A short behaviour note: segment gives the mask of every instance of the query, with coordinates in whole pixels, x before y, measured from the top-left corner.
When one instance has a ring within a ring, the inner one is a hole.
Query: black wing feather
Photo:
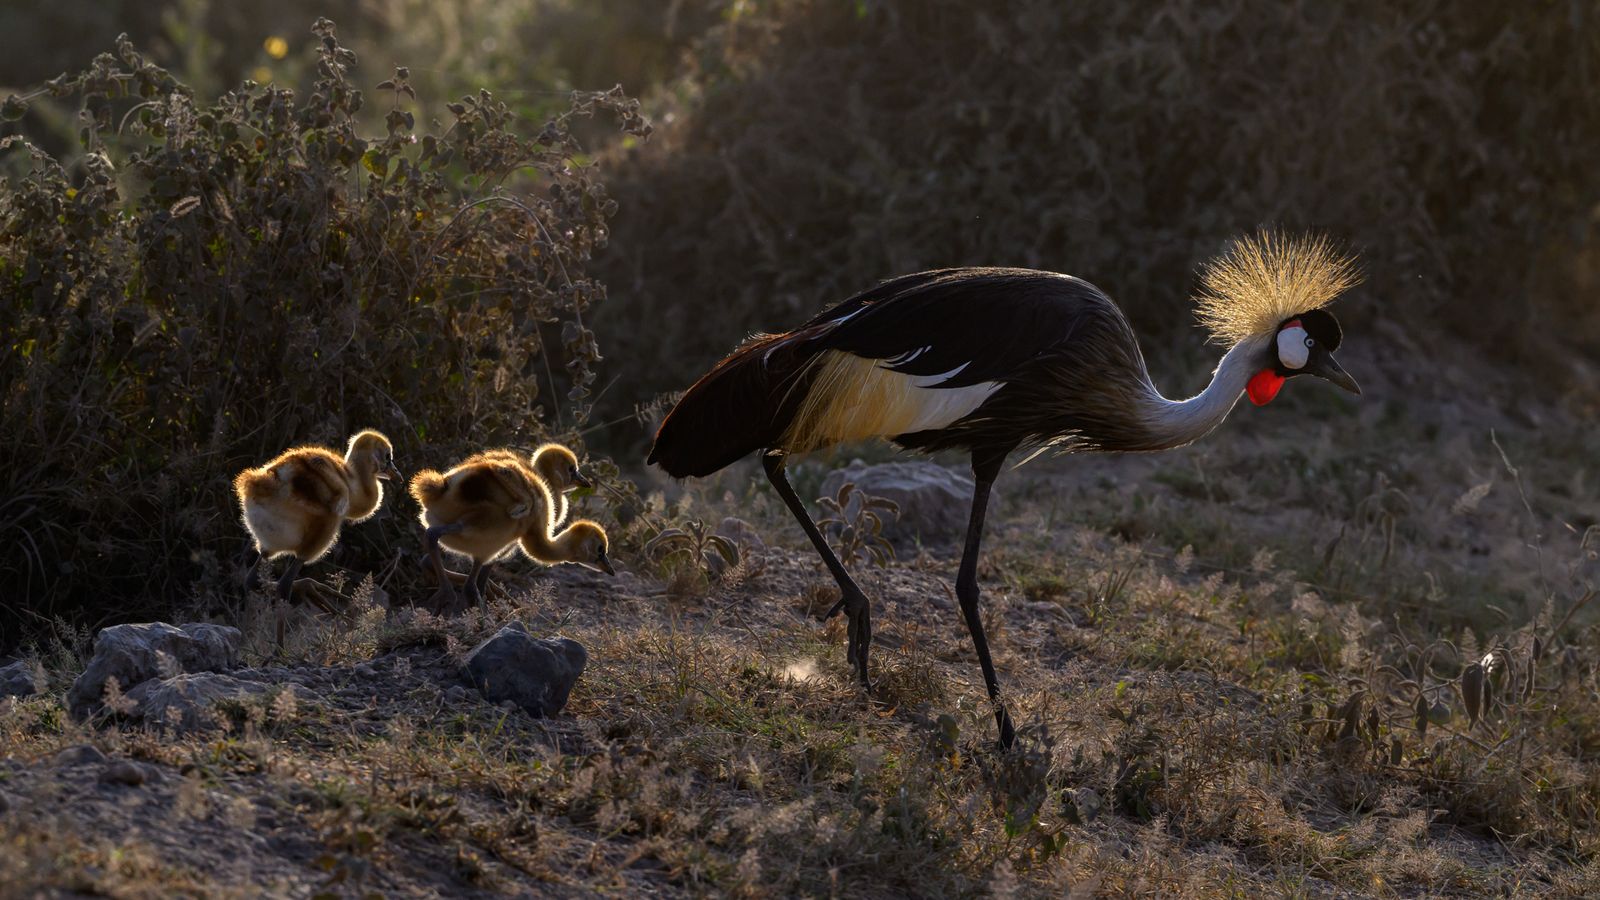
[[[932,387],[958,388],[985,382],[1003,382],[1001,389],[971,414],[945,428],[894,437],[902,445],[930,450],[953,447],[1010,449],[1020,443],[1047,442],[1069,435],[1077,448],[1134,449],[1149,441],[1129,408],[1150,383],[1128,321],[1112,301],[1090,283],[1068,276],[1024,269],[966,268],[928,271],[890,280],[840,303],[786,334],[762,336],[737,349],[692,386],[660,425],[648,459],[676,477],[703,476],[763,447],[778,449],[814,373],[811,363],[822,351],[835,350],[878,361],[890,369],[922,377],[953,373]]]
[[[818,349],[835,349],[866,358],[884,360],[887,368],[919,377],[961,370],[934,387],[956,388],[1000,380],[1050,350],[1069,342],[1086,315],[1102,314],[1111,302],[1093,285],[1073,277],[1029,270],[1001,269],[951,269],[897,279],[830,310],[828,316],[840,322],[816,340]],[[853,307],[840,316],[832,314],[846,307]]]

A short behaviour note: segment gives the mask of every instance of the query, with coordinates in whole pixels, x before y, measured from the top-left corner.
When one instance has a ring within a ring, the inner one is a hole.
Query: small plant
[[[899,519],[899,505],[886,498],[871,496],[848,480],[839,489],[835,497],[819,497],[817,503],[828,513],[817,524],[836,551],[844,565],[849,566],[859,558],[881,568],[894,558],[894,548],[882,534],[884,520],[881,512]]]
[[[683,527],[669,527],[661,531],[643,546],[644,555],[668,572],[683,569],[689,569],[700,573],[708,582],[739,561],[738,548],[732,540],[712,532],[701,520],[692,520]]]

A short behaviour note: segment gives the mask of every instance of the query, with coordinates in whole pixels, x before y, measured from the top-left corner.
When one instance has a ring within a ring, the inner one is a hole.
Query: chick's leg
[[[284,646],[288,606],[295,582],[303,564],[299,557],[292,557],[284,573],[276,583],[277,595],[276,646],[281,653]]]
[[[448,609],[453,609],[459,600],[443,561],[439,545],[440,538],[445,535],[459,533],[465,528],[460,522],[428,527],[425,532],[425,544],[440,586],[430,600],[435,612],[442,614]]]
[[[466,579],[465,590],[467,602],[471,605],[476,605],[481,613],[487,614],[487,605],[482,588],[487,579],[487,565],[484,561],[474,560],[473,566]]]
[[[245,557],[248,561],[243,583],[246,593],[252,593],[259,589],[261,585],[259,570],[263,557],[258,548],[251,546],[245,552]]]

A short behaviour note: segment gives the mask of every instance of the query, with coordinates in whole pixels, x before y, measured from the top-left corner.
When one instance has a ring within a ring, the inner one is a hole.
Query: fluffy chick
[[[324,447],[308,446],[290,449],[264,465],[239,472],[233,483],[244,525],[253,538],[256,555],[245,580],[250,589],[257,587],[260,559],[291,555],[292,561],[276,585],[280,600],[288,601],[301,567],[323,557],[335,542],[344,521],[362,522],[375,512],[383,500],[382,481],[402,478],[394,465],[392,442],[380,432],[368,429],[353,435],[343,456]],[[277,625],[277,646],[283,646],[284,620],[281,609]]]

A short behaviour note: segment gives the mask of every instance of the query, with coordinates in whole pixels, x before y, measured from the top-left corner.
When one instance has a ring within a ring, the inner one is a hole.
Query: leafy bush
[[[384,133],[365,136],[359,117],[370,96],[356,85],[354,53],[339,44],[332,22],[318,20],[318,79],[307,95],[249,82],[208,104],[124,40],[86,70],[4,103],[5,118],[16,120],[32,102],[77,106],[83,156],[68,165],[14,134],[0,145],[0,307],[0,587],[5,600],[35,614],[148,615],[193,586],[215,586],[228,558],[244,544],[227,484],[233,473],[298,442],[338,443],[360,426],[380,427],[394,438],[403,468],[493,440],[532,444],[540,434],[584,421],[599,353],[585,313],[605,292],[586,270],[616,208],[568,130],[573,122],[605,111],[636,135],[648,129],[621,91],[573,94],[569,110],[531,129],[486,90],[449,105],[452,122],[418,126],[409,108],[416,96],[403,67],[375,87]],[[409,522],[403,512],[353,536],[366,561]]]
[[[883,534],[884,515],[899,519],[899,505],[891,500],[869,494],[847,480],[833,497],[823,496],[817,498],[816,503],[824,512],[816,524],[836,552],[841,562],[848,567],[859,559],[879,568],[886,567],[895,554],[894,547]]]
[[[1552,344],[1600,353],[1600,314],[1590,302],[1600,263],[1592,210],[1600,203],[1600,176],[1589,149],[1600,143],[1600,35],[1591,10],[1567,5],[1303,4],[1064,4],[1046,0],[877,0],[861,3],[775,0],[737,5],[700,46],[696,67],[676,90],[671,122],[648,147],[621,152],[611,186],[625,209],[601,274],[617,295],[602,321],[621,377],[612,398],[680,389],[750,331],[788,325],[885,277],[924,268],[964,264],[1025,265],[1071,272],[1101,284],[1132,314],[1158,371],[1184,373],[1199,344],[1186,300],[1196,265],[1232,234],[1265,223],[1322,229],[1351,242],[1368,268],[1366,285],[1340,305],[1350,330],[1372,332],[1379,317],[1400,320],[1417,339],[1454,331],[1497,355],[1550,366]]]

